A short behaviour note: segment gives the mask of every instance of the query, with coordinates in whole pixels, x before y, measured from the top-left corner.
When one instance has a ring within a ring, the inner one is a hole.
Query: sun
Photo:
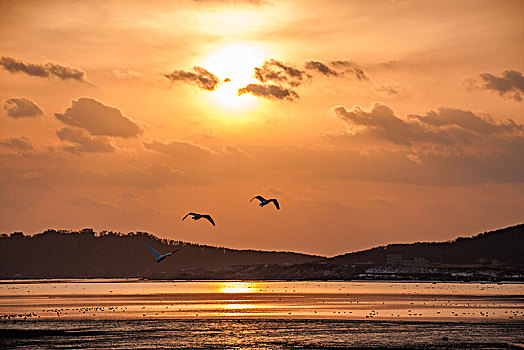
[[[257,98],[249,94],[245,94],[238,96],[237,90],[249,84],[259,82],[254,77],[254,68],[261,65],[266,58],[264,51],[261,47],[248,43],[234,43],[222,47],[206,56],[202,63],[203,67],[218,77],[221,81],[216,90],[211,92],[210,96],[214,102],[228,109],[243,109],[252,106],[256,103]]]

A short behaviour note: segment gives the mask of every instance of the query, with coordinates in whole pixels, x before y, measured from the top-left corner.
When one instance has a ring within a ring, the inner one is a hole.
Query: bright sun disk
[[[237,94],[238,90],[249,84],[258,82],[253,76],[255,67],[261,66],[265,58],[261,48],[252,44],[244,43],[238,43],[225,46],[205,57],[202,66],[209,71],[218,77],[221,81],[216,90],[211,93],[213,100],[224,107],[231,109],[245,108],[251,105],[256,101],[256,97],[248,94],[240,95]],[[225,83],[226,78],[230,80]]]

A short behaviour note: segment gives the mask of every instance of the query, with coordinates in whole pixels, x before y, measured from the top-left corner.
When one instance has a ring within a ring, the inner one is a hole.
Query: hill
[[[524,266],[524,223],[514,226],[505,228],[494,231],[481,233],[472,237],[459,237],[453,241],[443,242],[430,242],[406,244],[392,244],[371,249],[337,256],[328,259],[329,263],[339,264],[370,263],[376,265],[387,265],[387,255],[401,255],[404,260],[418,259],[423,258],[428,260],[430,264],[451,265],[496,264]]]
[[[111,232],[96,233],[90,229],[85,229],[79,232],[49,230],[33,236],[26,236],[19,232],[9,235],[3,234],[0,238],[0,278],[94,278],[98,277],[143,278],[189,278],[197,271],[200,277],[216,277],[213,271],[230,269],[238,265],[277,264],[298,264],[316,261],[321,257],[297,253],[231,249],[194,244],[184,242],[161,239],[144,232],[140,232],[124,234]],[[162,254],[178,248],[179,252],[160,263],[156,263],[150,251],[144,246],[145,242]]]
[[[524,281],[524,223],[515,226],[484,233],[471,237],[460,237],[452,241],[403,244],[392,244],[329,258],[290,252],[274,252],[251,250],[240,250],[194,244],[158,238],[148,233],[140,232],[124,234],[104,231],[97,233],[88,228],[78,232],[49,230],[33,236],[27,236],[19,232],[10,235],[0,234],[0,279],[25,278],[130,278],[193,279],[276,279],[280,280],[335,279],[409,279],[444,280],[507,280]],[[144,243],[148,244],[163,254],[177,248],[181,250],[157,265]]]

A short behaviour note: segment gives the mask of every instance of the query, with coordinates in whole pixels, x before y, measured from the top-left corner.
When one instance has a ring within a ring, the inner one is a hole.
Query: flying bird
[[[176,249],[169,253],[163,255],[159,253],[146,243],[145,244],[150,251],[155,255],[155,261],[158,263],[167,257],[174,253],[178,251],[180,249]]]
[[[278,199],[271,198],[273,199],[266,199],[259,195],[254,197],[250,200],[250,202],[254,199],[258,199],[260,202],[259,206],[262,207],[270,203],[273,203],[278,211],[280,208],[279,204],[277,200]]]
[[[208,220],[214,227],[215,225],[215,223],[210,215],[206,214],[200,214],[192,212],[187,213],[182,220],[183,221],[188,216],[192,216],[190,217],[194,220],[198,220],[203,218]]]

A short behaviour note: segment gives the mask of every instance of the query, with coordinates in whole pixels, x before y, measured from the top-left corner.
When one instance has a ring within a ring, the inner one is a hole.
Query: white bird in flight
[[[278,211],[280,208],[279,204],[277,200],[278,199],[271,198],[273,199],[266,199],[259,195],[254,197],[250,200],[250,202],[254,199],[258,199],[260,202],[259,206],[262,207],[270,203],[273,203]]]
[[[186,214],[182,220],[183,221],[188,216],[192,216],[192,219],[194,220],[203,219],[201,218],[207,219],[214,227],[215,225],[215,223],[210,215],[206,214],[200,214],[192,212]]]
[[[155,255],[155,261],[158,263],[167,257],[174,253],[178,251],[180,249],[176,249],[169,253],[163,255],[159,253],[146,243],[145,244],[150,251]]]

